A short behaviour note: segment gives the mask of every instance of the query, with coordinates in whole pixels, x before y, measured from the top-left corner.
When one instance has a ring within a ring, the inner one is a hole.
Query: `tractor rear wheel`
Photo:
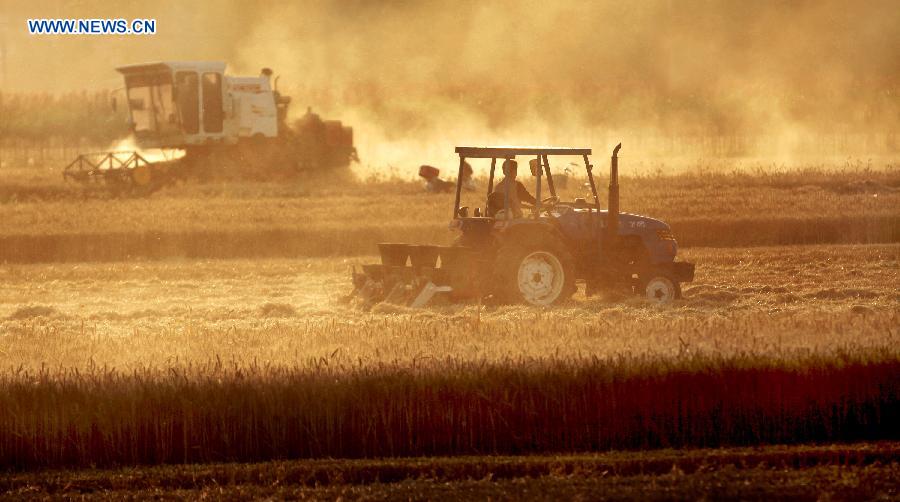
[[[570,298],[576,290],[574,274],[575,270],[573,257],[561,242],[548,236],[528,241],[517,240],[502,244],[496,255],[497,288],[494,295],[503,302],[522,303],[543,306],[560,303]]]

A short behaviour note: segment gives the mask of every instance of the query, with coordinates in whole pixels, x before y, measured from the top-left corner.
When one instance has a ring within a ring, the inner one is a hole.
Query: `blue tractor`
[[[677,243],[669,225],[654,218],[619,212],[618,157],[621,144],[614,148],[611,159],[608,208],[601,209],[590,159],[591,149],[548,147],[458,147],[460,179],[469,159],[490,159],[490,171],[484,207],[460,206],[462,185],[457,181],[451,228],[461,233],[452,246],[441,246],[383,243],[378,245],[383,263],[363,266],[362,271],[353,273],[354,292],[369,304],[380,301],[403,303],[416,307],[425,305],[437,294],[445,294],[458,301],[486,298],[505,303],[556,304],[568,299],[577,291],[577,281],[584,281],[587,296],[602,290],[620,290],[642,295],[652,302],[666,303],[681,297],[681,283],[693,281],[694,264],[676,261]],[[584,163],[592,200],[577,198],[570,202],[561,201],[556,191],[549,160],[561,156],[576,157]],[[533,197],[517,180],[518,158],[527,158],[534,184]],[[502,166],[504,178],[495,183],[498,164]],[[551,194],[543,200],[541,190],[545,184]]]

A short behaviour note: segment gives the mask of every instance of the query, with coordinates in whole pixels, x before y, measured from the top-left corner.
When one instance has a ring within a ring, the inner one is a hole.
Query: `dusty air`
[[[900,353],[896,339],[900,301],[900,12],[892,2],[542,2],[299,2],[121,3],[0,0],[0,447],[1,493],[8,498],[439,499],[871,499],[897,497],[900,450]]]

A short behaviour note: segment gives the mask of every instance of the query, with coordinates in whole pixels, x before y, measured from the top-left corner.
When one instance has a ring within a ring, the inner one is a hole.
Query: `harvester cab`
[[[165,62],[124,66],[117,69],[124,77],[131,126],[138,146],[142,148],[177,148],[216,143],[234,143],[241,137],[259,136],[273,138],[278,135],[277,107],[270,81],[270,70],[257,77],[227,77],[224,73],[226,64],[222,62],[190,61],[186,62]]]
[[[601,209],[590,157],[592,149],[547,147],[456,147],[460,164],[450,228],[460,233],[453,246],[429,246],[387,243],[378,244],[383,264],[364,266],[362,271],[353,273],[355,292],[363,297],[366,304],[386,300],[421,306],[436,293],[446,293],[454,300],[488,297],[501,302],[549,305],[565,301],[577,290],[576,281],[585,282],[585,293],[590,295],[602,290],[626,291],[644,296],[651,302],[667,303],[681,297],[681,283],[694,280],[694,264],[676,261],[677,243],[669,225],[654,218],[619,212],[618,144],[611,155],[608,207]],[[556,191],[549,159],[562,156],[576,157],[582,162],[591,192],[590,198],[562,201]],[[462,189],[461,177],[468,160],[491,160],[484,206],[473,209],[460,205]],[[516,157],[526,158],[534,178],[533,205],[522,204],[514,172]],[[495,183],[498,167],[506,165],[505,179]],[[550,196],[542,199],[544,183]],[[517,205],[529,211],[517,210]]]
[[[224,152],[224,157],[233,157],[251,165],[256,158],[290,165],[296,170],[317,167],[329,168],[347,165],[356,158],[352,129],[335,120],[323,120],[310,110],[292,126],[287,124],[288,109],[291,99],[277,91],[277,76],[273,82],[271,69],[263,68],[259,76],[230,76],[225,74],[226,63],[214,61],[170,61],[118,67],[117,71],[123,75],[131,129],[138,152],[105,152],[81,155],[64,169],[65,178],[81,182],[102,181],[108,183],[157,187],[163,182],[173,179],[169,174],[184,174],[185,169],[214,154]],[[184,162],[150,163],[140,150],[180,151],[186,157]]]

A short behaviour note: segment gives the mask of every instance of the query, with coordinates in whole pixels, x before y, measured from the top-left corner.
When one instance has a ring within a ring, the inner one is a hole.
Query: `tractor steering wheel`
[[[547,214],[548,216],[552,216],[551,212],[559,202],[560,200],[558,196],[551,196],[542,200],[542,205],[541,210]]]

